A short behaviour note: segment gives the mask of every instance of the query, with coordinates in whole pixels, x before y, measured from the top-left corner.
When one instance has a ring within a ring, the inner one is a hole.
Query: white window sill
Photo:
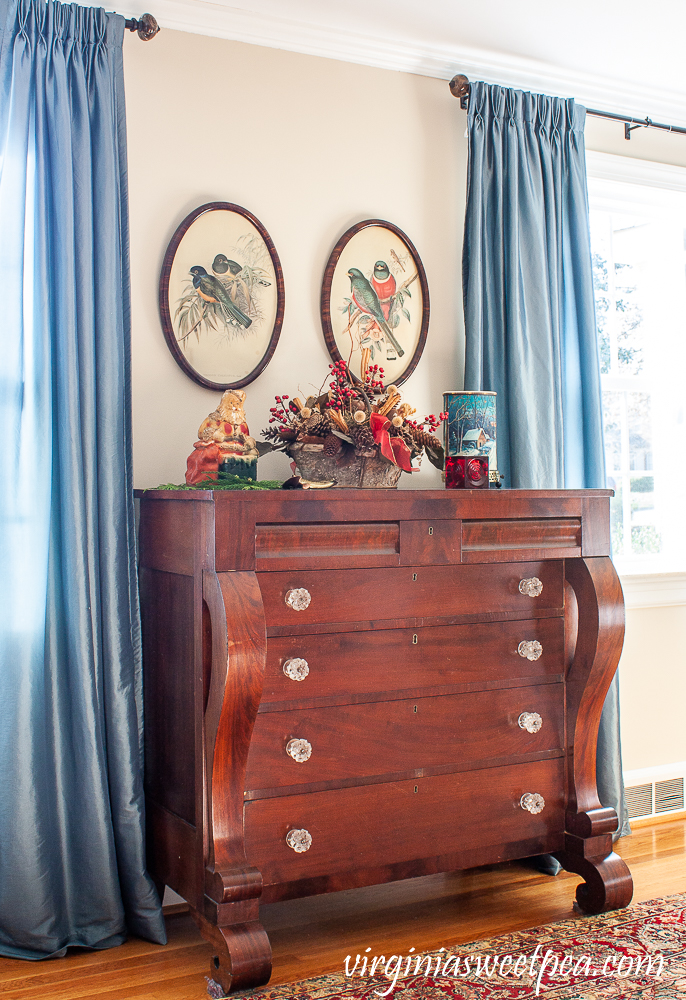
[[[624,595],[626,608],[644,608],[673,606],[686,604],[686,572],[658,573],[619,573]]]

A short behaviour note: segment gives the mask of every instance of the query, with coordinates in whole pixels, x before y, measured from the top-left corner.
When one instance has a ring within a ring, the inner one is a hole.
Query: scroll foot
[[[623,860],[613,852],[602,858],[587,858],[569,851],[562,851],[555,854],[563,868],[582,876],[585,881],[577,887],[576,894],[577,903],[581,910],[588,914],[596,914],[625,907],[630,903],[633,893],[633,881],[628,868]]]
[[[264,985],[270,980],[272,952],[266,931],[258,921],[222,926],[216,926],[194,911],[193,916],[203,936],[216,950],[211,960],[208,979],[210,996],[220,996]],[[221,987],[223,994],[216,988]]]

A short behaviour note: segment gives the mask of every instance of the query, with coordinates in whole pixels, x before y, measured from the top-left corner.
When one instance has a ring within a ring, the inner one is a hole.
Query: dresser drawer
[[[530,854],[561,849],[564,824],[564,773],[561,759],[430,777],[251,801],[244,806],[245,847],[248,863],[261,869],[265,885],[420,859],[511,843],[530,842]],[[312,838],[310,849],[298,854],[285,841],[290,830],[307,830]],[[530,792],[542,795],[546,806],[537,815],[526,811],[520,805],[522,796]]]
[[[561,679],[564,673],[564,626],[562,617],[488,623],[273,637],[268,640],[266,674],[260,711],[286,707],[288,702],[312,701],[325,698],[352,701],[370,700],[375,692],[387,697],[401,697],[400,692],[422,691],[426,694],[455,690],[463,691],[526,683],[538,678]],[[526,647],[521,643],[538,643],[540,647]]]
[[[563,747],[563,684],[501,690],[260,714],[255,723],[247,766],[246,789],[253,790],[391,774],[398,775],[421,770],[555,750]],[[289,751],[296,755],[304,746],[308,759],[296,760]]]
[[[525,615],[533,609],[563,609],[563,565],[562,561],[507,564],[424,566],[376,569],[257,573],[268,626],[286,626],[301,627],[308,624],[427,617],[474,615],[504,612],[518,612]],[[524,579],[539,579],[543,585],[540,594],[533,597],[519,591],[519,585]]]

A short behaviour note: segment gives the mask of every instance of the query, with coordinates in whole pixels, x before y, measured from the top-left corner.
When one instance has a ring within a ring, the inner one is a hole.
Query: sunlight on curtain
[[[533,489],[605,488],[601,390],[593,289],[584,140],[585,109],[572,101],[475,82],[470,85],[468,128],[469,158],[463,265],[466,349],[465,389],[497,391],[498,433],[498,465],[507,487]],[[600,801],[616,808],[622,833],[630,833],[622,779],[617,675],[605,701],[598,742],[597,779]]]
[[[99,10],[40,0],[0,0],[0,275],[4,309],[0,370],[0,831],[0,954],[31,959],[62,954],[69,945],[102,948],[121,943],[129,931],[163,942],[164,931],[159,901],[145,869],[142,773],[142,716],[140,639],[134,557],[131,466],[126,156],[122,58],[123,18]]]

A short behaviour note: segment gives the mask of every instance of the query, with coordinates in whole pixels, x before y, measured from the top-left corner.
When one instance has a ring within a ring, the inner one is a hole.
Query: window
[[[624,159],[589,153],[589,189],[593,267],[603,399],[607,484],[616,492],[611,504],[613,556],[621,573],[672,572],[686,570],[686,220],[686,169],[668,168],[626,159],[618,168],[619,180],[607,166],[608,161]],[[632,168],[637,175],[632,183]]]

